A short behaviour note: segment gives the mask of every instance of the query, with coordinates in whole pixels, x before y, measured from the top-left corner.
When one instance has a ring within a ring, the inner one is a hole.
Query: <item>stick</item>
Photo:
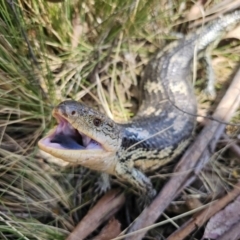
[[[167,238],[167,240],[176,240],[183,239],[188,236],[192,231],[196,230],[200,227],[215,214],[221,210],[223,208],[230,202],[234,200],[240,193],[240,180],[235,186],[233,190],[229,193],[228,193],[223,197],[215,203],[201,212],[202,213],[197,214],[197,216],[193,216],[183,227],[176,231]]]
[[[124,204],[125,200],[124,194],[119,191],[120,190],[113,189],[106,193],[97,203],[80,222],[73,231],[68,237],[67,240],[80,240],[84,239],[100,225],[105,221],[111,218],[120,208],[123,204]]]

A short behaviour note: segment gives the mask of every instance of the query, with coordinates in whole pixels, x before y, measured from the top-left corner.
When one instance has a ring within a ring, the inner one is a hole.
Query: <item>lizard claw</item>
[[[104,193],[111,188],[111,186],[110,182],[109,175],[105,173],[102,173],[98,181],[97,181],[95,185],[96,185],[96,187],[94,191],[94,192],[99,194],[100,195]]]
[[[153,190],[150,190],[146,193],[145,194],[141,194],[141,197],[137,200],[138,206],[142,207],[143,208],[144,208],[150,205],[152,201],[156,195],[157,191],[156,193],[156,190],[152,189]]]

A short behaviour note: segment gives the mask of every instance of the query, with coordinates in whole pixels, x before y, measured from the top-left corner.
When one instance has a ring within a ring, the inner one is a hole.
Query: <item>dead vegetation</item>
[[[179,229],[184,229],[183,224],[192,220],[199,212],[219,210],[219,202],[226,198],[228,193],[239,190],[240,171],[239,166],[239,144],[240,138],[239,125],[226,125],[198,116],[198,129],[196,133],[196,140],[202,138],[207,145],[206,136],[201,137],[201,127],[217,130],[208,138],[210,142],[214,136],[216,149],[208,155],[203,164],[191,165],[197,172],[196,176],[186,178],[184,183],[176,190],[164,187],[164,183],[171,177],[179,180],[182,176],[173,172],[176,163],[172,163],[155,173],[151,178],[157,190],[169,193],[169,199],[159,196],[152,205],[144,210],[137,204],[139,196],[126,186],[113,178],[113,187],[120,186],[125,192],[126,200],[123,207],[119,210],[124,201],[123,195],[113,191],[96,205],[100,197],[94,192],[97,173],[75,166],[63,166],[42,155],[36,146],[37,140],[55,124],[51,117],[51,108],[59,102],[68,98],[83,101],[105,112],[117,121],[127,121],[138,109],[138,82],[145,65],[153,54],[160,48],[178,37],[177,33],[186,33],[194,30],[205,22],[212,20],[220,14],[239,8],[240,1],[199,1],[195,3],[188,1],[60,1],[1,1],[0,18],[0,145],[0,239],[64,239],[72,236],[80,229],[74,227],[88,223],[93,227],[88,239],[106,239],[108,232],[119,234],[119,230],[125,230],[139,216],[151,214],[149,222],[140,216],[128,230],[132,231],[147,226],[146,239],[165,239]],[[221,41],[212,54],[216,80],[217,97],[213,100],[207,98],[203,91],[206,82],[203,65],[199,64],[196,74],[195,87],[198,99],[200,116],[211,115],[219,104],[230,84],[240,60],[239,29]],[[224,116],[217,120],[234,123],[240,123],[238,100],[232,100],[237,107],[228,106]],[[207,220],[204,214],[204,220],[184,236],[201,240]],[[94,212],[100,221],[94,225],[92,221]],[[107,221],[114,215],[117,220]],[[177,166],[188,166],[180,162]],[[158,198],[165,203],[160,205]],[[215,139],[217,132],[220,140]],[[100,219],[104,215],[110,218]],[[133,235],[132,239],[137,239],[137,235]],[[154,220],[151,210],[156,215]],[[158,225],[153,225],[156,219]],[[239,83],[234,89],[238,90]],[[236,96],[231,92],[231,97]]]

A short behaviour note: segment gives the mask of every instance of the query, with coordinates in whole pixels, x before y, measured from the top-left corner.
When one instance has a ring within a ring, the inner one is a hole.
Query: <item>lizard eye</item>
[[[101,119],[97,118],[96,117],[93,121],[93,122],[96,127],[100,126],[101,122],[102,122]]]

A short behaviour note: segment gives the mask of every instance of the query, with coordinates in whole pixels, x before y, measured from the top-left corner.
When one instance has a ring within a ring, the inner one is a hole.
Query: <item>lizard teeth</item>
[[[82,133],[80,133],[82,137],[83,146],[86,147],[88,146],[91,141],[91,138]]]

